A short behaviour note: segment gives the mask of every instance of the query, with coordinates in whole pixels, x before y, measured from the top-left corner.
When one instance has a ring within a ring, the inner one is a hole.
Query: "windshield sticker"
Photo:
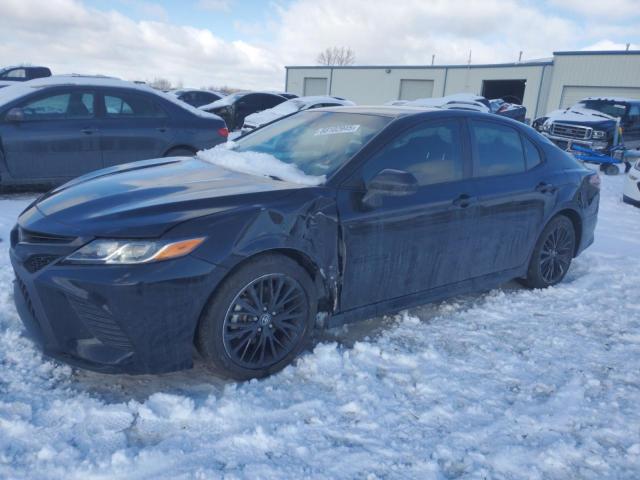
[[[360,125],[355,124],[351,125],[341,125],[329,127],[319,128],[314,132],[314,136],[318,136],[333,135],[347,133],[355,133],[360,127]]]

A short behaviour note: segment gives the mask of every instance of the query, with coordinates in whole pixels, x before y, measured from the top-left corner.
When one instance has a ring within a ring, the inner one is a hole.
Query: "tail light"
[[[229,131],[227,127],[221,127],[223,128],[219,128],[217,131],[219,135],[225,138],[227,138],[229,134]]]
[[[601,183],[601,179],[598,173],[594,173],[589,176],[589,184],[595,188],[600,189]]]

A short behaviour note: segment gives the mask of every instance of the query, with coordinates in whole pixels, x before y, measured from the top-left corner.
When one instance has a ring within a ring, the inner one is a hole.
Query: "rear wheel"
[[[290,258],[275,254],[268,254],[249,261],[228,277],[211,299],[200,321],[196,344],[203,357],[218,374],[240,380],[263,377],[279,370],[290,363],[300,352],[310,336],[316,314],[316,299],[313,283],[305,270]]]
[[[610,176],[612,175],[616,175],[620,172],[617,166],[613,164],[605,164],[601,165],[600,170],[604,172],[605,174]]]
[[[534,248],[526,278],[523,283],[527,286],[533,288],[545,288],[559,283],[565,276],[570,266],[575,250],[576,235],[572,222],[565,215],[560,215],[550,221],[541,234]]]

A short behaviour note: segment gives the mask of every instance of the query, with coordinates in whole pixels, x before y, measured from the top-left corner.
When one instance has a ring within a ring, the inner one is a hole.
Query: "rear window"
[[[164,110],[152,99],[144,95],[125,93],[109,93],[104,95],[105,109],[107,117],[132,118],[151,118],[166,117]]]
[[[475,177],[497,176],[523,172],[526,168],[525,159],[520,134],[513,128],[495,123],[472,120],[470,126],[474,156],[473,169]]]

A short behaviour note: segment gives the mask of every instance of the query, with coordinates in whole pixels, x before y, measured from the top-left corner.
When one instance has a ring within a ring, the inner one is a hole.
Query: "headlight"
[[[594,130],[592,134],[592,138],[597,139],[605,138],[606,136],[606,132],[604,131]]]
[[[135,264],[155,262],[179,257],[189,254],[204,241],[203,237],[178,241],[164,240],[121,240],[97,239],[82,247],[67,257],[68,261],[72,262],[92,264]]]

